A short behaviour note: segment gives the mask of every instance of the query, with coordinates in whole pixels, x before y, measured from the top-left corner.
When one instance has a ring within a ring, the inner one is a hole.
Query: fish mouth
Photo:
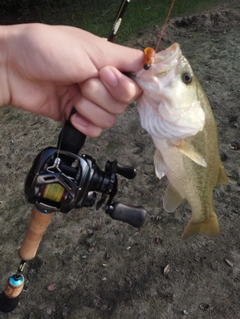
[[[181,51],[180,46],[178,43],[174,43],[168,48],[157,53],[154,60],[154,64],[164,62],[164,63],[168,63],[171,61],[173,61],[174,64],[178,62],[180,57],[181,57]]]

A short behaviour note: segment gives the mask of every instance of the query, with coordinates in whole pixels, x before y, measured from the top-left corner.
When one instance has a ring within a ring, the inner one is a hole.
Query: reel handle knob
[[[117,164],[117,173],[122,176],[128,179],[132,179],[135,178],[136,174],[136,169],[133,168],[128,166],[124,166],[118,163]]]
[[[106,211],[110,216],[113,219],[125,222],[137,228],[139,228],[144,224],[146,217],[147,213],[145,209],[143,207],[139,206],[128,206],[119,202],[114,202],[116,203],[113,203],[107,207]]]

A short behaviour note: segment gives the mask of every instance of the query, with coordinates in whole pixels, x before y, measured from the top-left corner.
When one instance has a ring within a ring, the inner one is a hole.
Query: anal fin
[[[165,192],[163,199],[163,206],[165,211],[170,212],[174,212],[176,208],[180,205],[184,198],[180,195],[178,191],[169,183]]]
[[[193,161],[199,165],[204,166],[202,167],[207,167],[207,164],[205,160],[202,156],[203,155],[199,154],[197,150],[191,145],[185,141],[183,140],[182,139],[180,144],[176,146],[181,153],[182,153]]]
[[[213,211],[210,217],[207,219],[203,221],[195,221],[191,219],[185,228],[183,233],[182,235],[182,239],[187,239],[195,235],[200,233],[204,235],[212,237],[216,237],[220,235],[220,230],[217,216],[215,212]]]
[[[167,171],[167,169],[162,157],[162,156],[159,150],[156,150],[154,156],[154,163],[156,176],[160,179],[165,176],[165,175]]]

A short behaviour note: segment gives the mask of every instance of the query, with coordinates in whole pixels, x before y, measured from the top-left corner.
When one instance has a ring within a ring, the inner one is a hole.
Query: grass
[[[59,1],[53,0],[36,1],[34,7],[30,6],[32,2],[29,0],[22,0],[17,2],[20,11],[16,14],[19,22],[39,22],[53,24],[66,24],[82,28],[103,37],[107,37],[110,31],[122,0],[63,0]],[[129,38],[134,32],[147,29],[157,25],[161,27],[166,17],[172,0],[131,0],[124,17],[118,36],[117,42],[120,43]],[[171,17],[181,16],[193,14],[198,14],[220,4],[226,3],[226,0],[175,0],[175,4],[172,12]],[[11,22],[10,23],[16,22],[16,20]]]
[[[134,32],[147,29],[157,25],[161,27],[166,17],[172,0],[131,0],[124,17],[123,22],[119,31],[117,42],[122,42],[131,36]],[[121,0],[94,0],[88,1],[88,5],[81,8],[82,12],[77,12],[73,17],[72,24],[89,31],[100,36],[107,37],[114,21],[121,2]],[[193,14],[197,14],[225,2],[226,4],[226,0],[176,0],[171,16],[174,17]]]

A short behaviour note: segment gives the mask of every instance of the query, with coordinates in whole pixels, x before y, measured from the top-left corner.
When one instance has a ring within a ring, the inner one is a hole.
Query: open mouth
[[[174,43],[168,48],[157,53],[155,58],[154,60],[154,64],[163,62],[166,63],[170,61],[178,61],[181,54],[181,52],[180,47],[178,43]]]

